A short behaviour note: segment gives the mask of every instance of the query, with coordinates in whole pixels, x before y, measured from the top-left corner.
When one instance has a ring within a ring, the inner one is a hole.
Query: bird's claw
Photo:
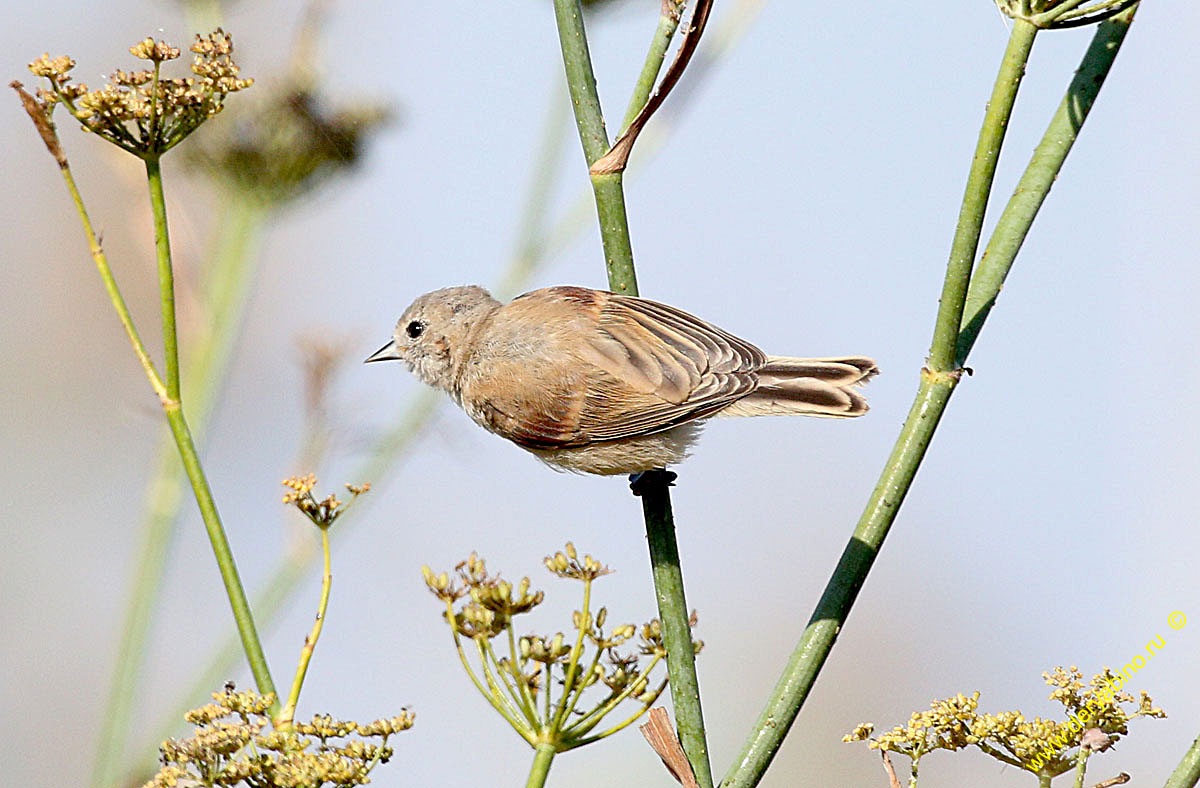
[[[676,473],[665,469],[653,469],[636,473],[629,475],[629,484],[633,495],[639,497],[656,484],[660,484],[666,487],[674,486],[674,482],[678,478]]]

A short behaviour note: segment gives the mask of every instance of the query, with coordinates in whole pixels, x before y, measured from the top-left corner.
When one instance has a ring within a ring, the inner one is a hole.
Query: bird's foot
[[[678,478],[676,473],[665,469],[653,469],[636,473],[629,475],[629,485],[634,496],[641,496],[655,485],[661,485],[667,487],[674,486],[674,482]]]

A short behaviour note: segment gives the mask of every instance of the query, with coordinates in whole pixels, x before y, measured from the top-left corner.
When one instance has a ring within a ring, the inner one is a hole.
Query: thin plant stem
[[[260,694],[275,694],[275,689],[231,550],[182,408],[178,366],[173,281],[169,237],[167,233],[165,198],[162,187],[161,170],[157,159],[147,158],[146,163],[152,209],[155,219],[156,253],[160,278],[160,295],[166,356],[167,375],[165,395],[160,398],[186,473],[190,482],[215,555],[245,653]],[[272,716],[279,710],[277,698],[271,710]]]
[[[120,783],[119,772],[126,757],[126,736],[149,637],[150,625],[167,565],[167,555],[175,533],[186,481],[172,437],[168,433],[160,443],[145,495],[138,562],[129,596],[107,701],[101,717],[92,784],[98,788]],[[182,361],[183,385],[200,441],[231,354],[232,344],[240,325],[249,281],[251,241],[260,235],[263,212],[247,201],[234,199],[225,217],[216,224],[222,229],[219,245],[212,256],[204,303],[206,322],[212,329],[201,335]],[[204,685],[205,690],[221,682],[218,676]],[[230,660],[237,658],[236,645]]]
[[[668,657],[668,671],[680,740],[701,788],[713,787],[694,661],[695,657],[674,530],[667,474],[653,474],[643,479],[643,507],[660,615]],[[586,162],[589,167],[607,152],[609,145],[589,53],[580,0],[554,0],[555,13],[569,91]],[[624,197],[621,173],[590,174],[596,202],[610,291],[637,296],[638,290]]]
[[[955,359],[955,345],[996,168],[1011,113],[1037,31],[1035,25],[1018,18],[1014,23],[987,108],[970,169],[947,267],[928,363],[932,370],[949,372]]]
[[[516,694],[519,698],[519,706],[532,726],[538,724],[536,699],[532,695],[529,687],[529,683],[524,673],[524,665],[521,661],[512,627],[506,627],[509,650],[510,672],[513,680],[516,685]]]
[[[670,0],[664,0],[662,13],[641,72],[636,83],[621,126],[621,134],[626,130],[646,103],[654,87],[667,51],[679,24],[679,14],[676,4]]]
[[[59,163],[67,186],[78,211],[92,254],[114,307],[152,386],[161,402],[208,531],[243,643],[243,647],[261,693],[274,693],[274,688],[228,543],[183,414],[178,395],[178,370],[176,365],[174,389],[160,378],[142,342],[97,238],[80,194],[64,157]],[[169,262],[169,242],[162,242],[157,233],[165,230],[165,203],[161,189],[155,187],[155,179],[161,187],[161,170],[146,163],[154,216],[164,218],[161,223],[156,220],[156,245],[161,273],[164,257]],[[165,316],[166,306],[166,284],[160,282]],[[171,301],[173,316],[173,295]]]
[[[1099,24],[1083,60],[999,219],[968,290],[955,352],[960,366],[973,348],[983,324],[995,303],[1015,259],[1041,206],[1058,176],[1096,99],[1134,18],[1138,6],[1134,6]]]
[[[225,532],[187,424],[179,403],[175,402],[163,406],[204,522],[233,613],[244,652],[259,692],[264,695],[277,693],[275,688],[250,609]],[[278,710],[278,698],[270,711],[273,716]]]
[[[582,690],[576,683],[578,676],[579,660],[583,653],[583,645],[590,615],[591,579],[583,579],[584,591],[579,630],[576,642],[570,653],[569,659],[563,685],[563,693],[558,702],[558,707],[553,720],[548,720],[548,727],[554,730],[559,730],[564,727],[567,718],[574,709]]]
[[[622,721],[599,733],[572,741],[567,750],[583,746],[608,737],[624,729],[641,718],[654,701],[651,701]],[[655,693],[654,700],[666,689],[666,681],[664,681]],[[601,718],[597,718],[587,730],[595,727]]]
[[[1044,772],[1039,772],[1038,774],[1039,788],[1050,788],[1053,776]]]
[[[551,765],[556,753],[554,745],[546,743],[539,743],[535,745],[535,754],[525,788],[542,788],[546,783]]]
[[[177,401],[181,398],[179,363],[174,286],[174,276],[170,245],[160,159],[155,155],[147,155],[145,163],[154,223],[156,255],[160,287],[160,306],[165,362],[165,383],[169,399]],[[152,111],[152,123],[157,121],[158,114]],[[157,79],[158,65],[156,61],[155,74]]]
[[[921,382],[914,403],[869,502],[799,642],[748,740],[722,783],[722,788],[746,788],[757,785],[803,704],[842,627],[906,495],[959,378],[959,370],[938,371],[922,369]],[[1018,189],[1005,212],[1014,211],[1014,219],[999,223],[987,248],[1011,248],[1016,237],[1024,238],[1037,210],[1020,212],[1021,222],[1016,221],[1014,205],[1032,199],[1039,206],[1062,165],[1062,157],[1048,170],[1043,170],[1043,157],[1049,156],[1047,140],[1060,133],[1063,107],[1071,107],[1070,116],[1076,134],[1092,105],[1095,95],[1116,58],[1135,8],[1100,25],[1079,69],[1030,166],[1044,174],[1038,181],[1022,179],[1022,184],[1042,191],[1040,197]],[[968,309],[968,325],[956,339],[955,361],[961,365],[981,328],[987,312],[981,310],[976,319]],[[1002,266],[1006,273],[1011,263],[987,255],[975,277],[991,276],[991,266]],[[953,319],[955,313],[940,308],[939,320]],[[986,292],[994,301],[995,292],[980,290],[980,298],[987,304]],[[939,325],[934,337],[941,335],[945,326]],[[1085,82],[1093,87],[1079,94]],[[1012,255],[1020,245],[1017,240]]]
[[[291,727],[307,671],[325,620],[332,583],[329,526],[320,527],[324,571],[322,577],[322,587],[316,617],[310,632],[305,639],[287,702],[280,713],[274,718],[275,728],[286,729]]]
[[[161,401],[165,401],[167,394],[166,388],[142,341],[107,261],[106,255],[96,235],[88,213],[69,166],[64,162],[59,166],[65,182],[79,215],[92,257],[102,278],[106,291],[139,361],[153,389]]]

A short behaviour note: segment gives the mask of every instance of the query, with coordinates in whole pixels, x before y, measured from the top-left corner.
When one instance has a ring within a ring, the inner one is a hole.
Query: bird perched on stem
[[[867,404],[856,388],[878,372],[874,360],[864,357],[806,359],[774,356],[682,310],[650,300],[573,286],[552,287],[527,293],[503,305],[478,285],[435,290],[416,299],[398,320],[392,340],[365,361],[402,360],[419,379],[450,394],[474,421],[560,469],[604,475],[629,474],[663,468],[683,460],[698,437],[703,421],[714,416],[803,415],[850,418],[867,412]]]

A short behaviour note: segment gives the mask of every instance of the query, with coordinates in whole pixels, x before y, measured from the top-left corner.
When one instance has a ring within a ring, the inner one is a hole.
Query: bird
[[[400,360],[424,383],[446,391],[475,423],[528,451],[555,469],[602,475],[621,475],[663,470],[688,456],[706,420],[715,416],[806,415],[843,418],[864,415],[869,407],[857,388],[879,372],[869,357],[799,358],[766,355],[761,349],[679,308],[640,297],[575,286],[557,286],[531,291],[503,304],[480,286],[442,288],[418,297],[399,317],[392,339],[364,362]]]

